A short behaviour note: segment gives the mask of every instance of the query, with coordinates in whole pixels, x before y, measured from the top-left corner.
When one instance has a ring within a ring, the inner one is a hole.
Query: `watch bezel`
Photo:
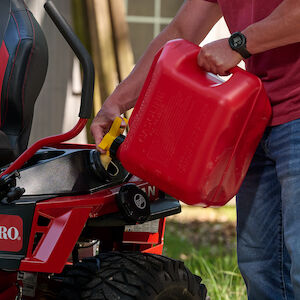
[[[240,32],[234,32],[230,37],[228,41],[229,41],[229,46],[230,44],[231,49],[239,53],[244,58],[248,59],[251,55],[246,48],[246,46],[247,40],[245,35]],[[241,39],[241,44],[238,46],[236,46],[234,40],[237,36],[238,37]]]

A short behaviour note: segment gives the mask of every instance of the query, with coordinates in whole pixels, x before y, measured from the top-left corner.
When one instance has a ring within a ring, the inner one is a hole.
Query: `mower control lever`
[[[82,66],[83,70],[83,83],[81,103],[79,118],[89,119],[91,116],[93,104],[94,82],[95,75],[94,72],[94,66],[91,58],[88,52],[83,45],[79,39],[75,34],[70,26],[56,8],[52,1],[47,1],[44,6],[45,9],[48,14],[69,45],[72,49],[78,58]]]

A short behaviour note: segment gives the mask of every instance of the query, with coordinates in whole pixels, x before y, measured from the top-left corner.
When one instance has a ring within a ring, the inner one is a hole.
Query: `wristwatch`
[[[246,46],[246,44],[247,40],[245,36],[245,35],[240,32],[234,32],[230,37],[228,41],[231,48],[233,50],[239,53],[242,57],[246,59],[250,57],[252,55],[247,51]]]

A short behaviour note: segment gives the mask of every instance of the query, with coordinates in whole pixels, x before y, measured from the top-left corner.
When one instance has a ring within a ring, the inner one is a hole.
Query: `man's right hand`
[[[91,132],[94,137],[96,146],[98,150],[102,153],[106,153],[105,152],[104,150],[99,148],[98,146],[106,133],[108,132],[115,118],[120,116],[121,114],[119,106],[114,104],[110,103],[111,101],[107,100],[103,105],[100,111],[98,112],[91,125]]]

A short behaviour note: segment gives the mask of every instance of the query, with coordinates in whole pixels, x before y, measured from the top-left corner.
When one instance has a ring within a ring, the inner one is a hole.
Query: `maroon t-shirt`
[[[300,118],[300,43],[295,43],[254,55],[250,58],[245,60],[247,70],[261,78],[270,100],[273,108],[273,115],[271,125],[277,125],[291,121]],[[250,25],[263,19],[269,15],[283,0],[266,0],[268,1],[256,0],[249,1],[245,0],[207,0],[205,1],[219,3],[225,20],[231,33],[243,30]]]

